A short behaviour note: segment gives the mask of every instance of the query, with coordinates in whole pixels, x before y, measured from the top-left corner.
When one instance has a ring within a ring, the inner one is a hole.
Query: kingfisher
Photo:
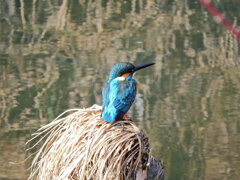
[[[129,109],[134,101],[137,93],[137,83],[135,79],[133,77],[134,73],[139,70],[155,64],[156,63],[149,63],[136,66],[128,62],[119,62],[114,65],[111,70],[110,73],[108,81],[106,82],[102,91],[103,100],[102,105],[103,109],[102,114],[102,120],[104,121],[111,122],[111,123],[116,121],[123,120],[125,116],[127,118],[128,118],[127,114],[126,114]]]

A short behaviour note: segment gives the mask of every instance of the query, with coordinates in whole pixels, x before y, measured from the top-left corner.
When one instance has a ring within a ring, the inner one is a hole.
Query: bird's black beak
[[[135,72],[139,70],[147,67],[155,64],[156,63],[146,63],[148,64],[144,64],[136,66],[135,67],[134,73]]]

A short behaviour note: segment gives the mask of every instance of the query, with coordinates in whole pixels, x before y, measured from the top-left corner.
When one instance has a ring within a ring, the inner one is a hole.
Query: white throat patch
[[[117,79],[115,80],[121,81],[125,81],[125,78],[121,76],[114,79]]]

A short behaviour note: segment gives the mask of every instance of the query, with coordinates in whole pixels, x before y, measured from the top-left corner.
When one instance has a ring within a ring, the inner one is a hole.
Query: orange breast
[[[136,84],[137,94],[139,90],[139,86],[137,82]]]

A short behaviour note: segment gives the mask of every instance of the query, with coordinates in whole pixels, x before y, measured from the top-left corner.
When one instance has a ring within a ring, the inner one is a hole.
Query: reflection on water
[[[153,155],[163,160],[165,165],[166,179],[237,179],[240,175],[240,159],[239,155],[240,143],[240,101],[239,44],[229,32],[214,21],[213,17],[196,1],[166,1],[141,0],[125,1],[102,0],[85,2],[81,0],[77,1],[69,0],[56,1],[18,0],[0,0],[0,149],[0,178],[16,179],[26,179],[28,163],[22,163],[26,157],[24,144],[38,127],[49,122],[55,117],[66,109],[80,107],[88,107],[96,103],[101,105],[101,89],[113,64],[120,61],[127,61],[137,64],[149,62],[157,62],[153,68],[136,73],[135,77],[140,85],[140,90],[135,103],[130,112],[135,121],[150,137]],[[239,7],[240,2],[231,0],[226,4],[214,2],[227,16],[234,24],[239,25],[240,16],[238,8],[233,8],[230,13],[230,7]]]

